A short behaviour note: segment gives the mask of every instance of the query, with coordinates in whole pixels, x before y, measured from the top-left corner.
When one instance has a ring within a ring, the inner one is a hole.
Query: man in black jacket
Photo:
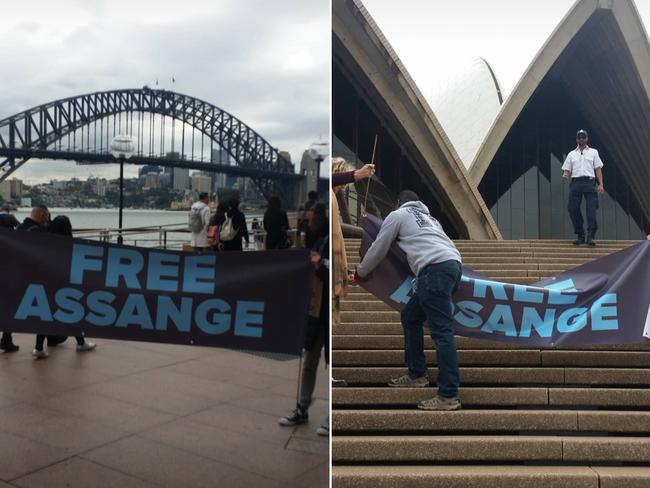
[[[11,205],[4,203],[0,210],[0,227],[10,229],[15,229],[19,224],[19,222],[14,215],[10,213],[11,209]],[[3,332],[0,341],[0,349],[7,353],[16,351],[20,348],[13,343],[12,337],[11,333]]]
[[[47,207],[43,205],[39,205],[34,207],[31,212],[30,217],[25,218],[23,222],[16,226],[16,230],[47,231],[46,226],[51,218]],[[13,343],[11,332],[3,332],[0,342],[0,349],[4,351],[5,353],[18,351],[19,347]]]

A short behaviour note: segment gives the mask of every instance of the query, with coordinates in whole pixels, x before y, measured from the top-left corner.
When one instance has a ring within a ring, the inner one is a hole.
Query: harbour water
[[[123,229],[130,229],[144,227],[160,227],[160,231],[147,232],[129,231],[124,233],[124,243],[128,244],[148,247],[161,245],[166,239],[168,247],[177,249],[181,248],[183,243],[189,243],[191,237],[187,231],[188,211],[173,211],[146,209],[123,209]],[[66,215],[71,221],[75,237],[95,239],[100,239],[100,231],[110,229],[110,240],[115,241],[117,237],[118,219],[118,209],[49,208],[52,218],[61,215]],[[17,219],[22,222],[24,218],[29,216],[30,208],[20,208],[14,213]],[[245,214],[250,233],[251,225],[254,218],[261,220],[263,214]]]

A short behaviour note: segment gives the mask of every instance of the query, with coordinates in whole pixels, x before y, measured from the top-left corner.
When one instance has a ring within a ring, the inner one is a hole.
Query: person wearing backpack
[[[208,206],[209,196],[206,192],[199,193],[199,200],[192,205],[188,218],[188,227],[192,234],[191,237],[191,244],[195,251],[202,251],[210,249],[207,233],[211,217],[210,207]]]
[[[239,209],[239,200],[233,198],[229,203],[222,222],[216,221],[217,225],[220,225],[220,242],[224,251],[243,251],[242,239],[246,240],[247,247],[250,242],[246,223],[245,216]]]

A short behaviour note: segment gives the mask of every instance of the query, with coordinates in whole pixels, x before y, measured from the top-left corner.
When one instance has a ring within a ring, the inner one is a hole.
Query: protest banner
[[[519,285],[494,281],[464,266],[462,279],[458,290],[454,295],[454,330],[457,335],[524,345],[547,347],[599,344],[616,344],[642,342],[650,338],[650,241],[645,241],[530,285]],[[413,276],[403,253],[394,242],[386,258],[360,285],[396,310],[401,310],[413,294]],[[374,216],[364,216],[359,223],[363,230],[361,256],[365,254],[378,234],[382,221]]]
[[[116,339],[211,346],[299,355],[302,348],[302,339],[308,315],[313,270],[307,250],[285,251],[209,253],[201,254],[124,246],[69,238],[43,233],[0,229],[0,328],[5,331],[37,333],[51,335],[82,335]]]

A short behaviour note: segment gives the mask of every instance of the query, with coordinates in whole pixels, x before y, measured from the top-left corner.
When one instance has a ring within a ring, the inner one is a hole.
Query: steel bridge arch
[[[254,130],[231,114],[208,102],[183,94],[167,90],[152,89],[145,86],[140,89],[123,89],[90,93],[58,100],[34,107],[0,121],[0,182],[33,157],[44,157],[48,147],[74,131],[107,117],[139,112],[167,116],[187,124],[205,135],[230,155],[240,167],[258,170],[265,176],[250,176],[267,198],[276,190],[273,180],[294,179],[295,175],[292,164],[281,155],[279,151]],[[108,163],[112,156],[106,153]],[[211,163],[205,163],[207,170]]]

